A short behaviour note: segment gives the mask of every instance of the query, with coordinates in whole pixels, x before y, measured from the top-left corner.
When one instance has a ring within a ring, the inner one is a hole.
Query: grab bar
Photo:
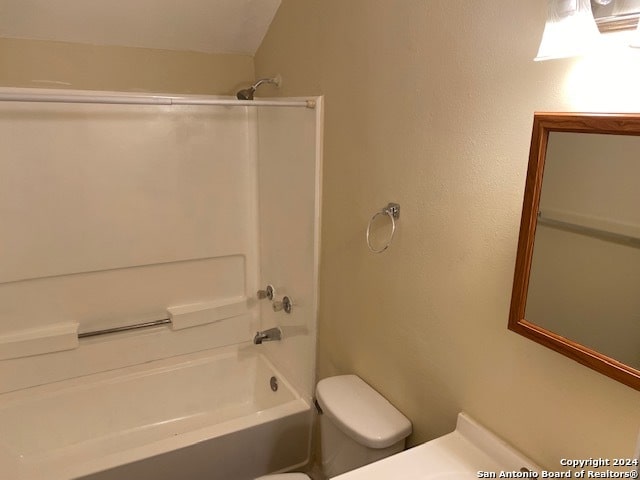
[[[110,328],[106,329],[96,330],[78,333],[78,339],[83,338],[96,336],[115,333],[125,331],[146,328],[158,326],[167,324],[171,323],[171,319],[167,317],[161,319],[135,324],[124,326]]]
[[[167,307],[167,316],[159,319],[128,325],[78,333],[78,338],[84,338],[158,326],[171,324],[171,329],[175,331],[197,326],[214,323],[242,315],[247,314],[247,299],[244,295],[236,297],[176,306]]]

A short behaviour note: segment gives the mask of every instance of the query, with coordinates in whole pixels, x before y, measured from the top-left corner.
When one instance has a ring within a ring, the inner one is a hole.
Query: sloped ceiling
[[[0,0],[0,37],[22,38],[71,42],[98,45],[111,45],[205,52],[254,55],[262,40],[280,4],[280,0],[43,0]]]

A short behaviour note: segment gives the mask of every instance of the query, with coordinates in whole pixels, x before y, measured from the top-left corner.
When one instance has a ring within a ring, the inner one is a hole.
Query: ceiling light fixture
[[[548,16],[538,53],[534,60],[538,61],[559,58],[564,58],[583,54],[590,50],[597,42],[600,35],[592,13],[590,0],[548,0]]]

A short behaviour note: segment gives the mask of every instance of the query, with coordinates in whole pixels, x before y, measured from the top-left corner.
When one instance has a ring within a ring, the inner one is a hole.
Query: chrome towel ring
[[[392,243],[396,229],[396,220],[399,219],[400,213],[400,205],[395,203],[387,203],[389,204],[373,215],[369,221],[366,233],[366,239],[367,245],[370,251],[377,254],[385,251]],[[370,239],[370,231],[374,220],[381,215],[386,215],[390,218],[392,225],[391,235],[385,245],[379,249],[374,248],[371,244]]]

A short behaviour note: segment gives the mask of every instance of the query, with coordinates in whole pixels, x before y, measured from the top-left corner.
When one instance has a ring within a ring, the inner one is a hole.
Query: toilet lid
[[[412,430],[411,422],[387,400],[358,376],[352,374],[329,377],[318,382],[316,390],[316,397],[321,408],[326,416],[344,433],[361,445],[369,448],[378,449],[386,448],[408,437]]]
[[[300,473],[285,473],[283,474],[277,474],[262,476],[255,480],[311,480],[306,474]]]

